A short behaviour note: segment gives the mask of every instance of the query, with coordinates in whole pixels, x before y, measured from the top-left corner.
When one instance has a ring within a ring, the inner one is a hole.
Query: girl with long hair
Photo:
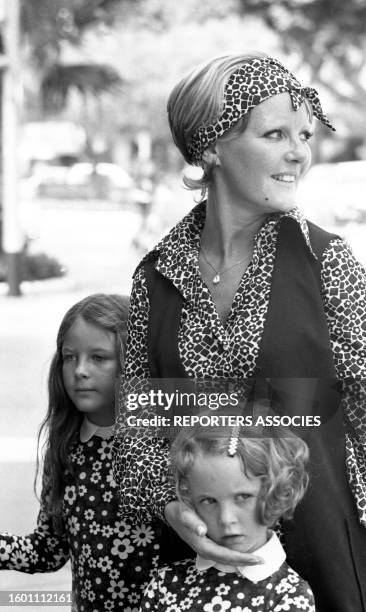
[[[110,294],[94,294],[83,299],[70,308],[63,318],[57,335],[56,350],[50,368],[48,383],[49,400],[47,413],[40,429],[39,439],[45,436],[45,447],[42,490],[37,525],[33,533],[23,536],[0,533],[0,570],[15,570],[28,573],[57,571],[70,559],[72,574],[72,609],[81,612],[99,612],[106,610],[138,610],[133,606],[138,600],[139,581],[136,568],[145,565],[142,556],[148,538],[142,527],[136,528],[125,523],[120,517],[115,485],[112,474],[111,454],[115,413],[115,395],[118,378],[122,371],[129,298]],[[149,567],[152,561],[147,554]]]

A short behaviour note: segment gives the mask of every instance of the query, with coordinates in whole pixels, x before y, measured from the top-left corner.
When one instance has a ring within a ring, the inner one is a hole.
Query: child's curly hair
[[[244,474],[248,477],[259,477],[263,483],[257,501],[257,519],[261,524],[271,527],[281,518],[291,518],[297,505],[305,494],[309,479],[305,466],[309,456],[308,446],[304,441],[291,432],[282,428],[266,428],[266,436],[260,435],[254,428],[246,427],[239,435],[235,454],[241,462]],[[228,427],[206,427],[199,425],[191,428],[183,428],[172,445],[171,455],[173,472],[176,480],[178,496],[185,502],[190,504],[189,490],[187,478],[197,456],[223,455],[227,457],[232,428]]]

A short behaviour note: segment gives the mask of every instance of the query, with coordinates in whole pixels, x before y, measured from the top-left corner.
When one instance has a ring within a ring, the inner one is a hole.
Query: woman
[[[314,89],[304,87],[276,60],[258,54],[223,56],[212,60],[194,70],[173,89],[167,106],[173,139],[187,162],[204,168],[199,181],[186,179],[186,186],[202,190],[202,201],[143,260],[135,273],[131,304],[126,365],[126,378],[245,379],[259,377],[270,380],[275,393],[293,414],[321,414],[326,425],[307,433],[311,456],[311,486],[292,523],[283,525],[289,563],[311,584],[320,612],[361,612],[366,605],[366,465],[364,448],[366,416],[361,404],[365,394],[361,382],[366,376],[366,305],[365,272],[342,240],[308,222],[296,206],[296,187],[311,163],[309,141],[313,132],[313,116],[332,129]],[[125,511],[141,518],[158,515],[165,518],[186,542],[203,556],[234,564],[254,561],[217,547],[204,536],[205,527],[189,508],[182,512],[167,474],[168,449],[163,440],[154,441],[141,431],[137,443],[126,428],[126,413],[121,399],[115,470]],[[337,377],[342,382],[342,412],[338,409],[338,395],[333,383]]]

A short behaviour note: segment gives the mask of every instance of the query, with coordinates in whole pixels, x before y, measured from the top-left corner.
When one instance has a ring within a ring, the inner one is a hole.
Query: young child
[[[116,485],[113,481],[111,459],[116,382],[121,370],[128,309],[128,298],[116,295],[95,294],[87,297],[73,306],[64,316],[57,337],[57,347],[49,372],[49,407],[41,429],[47,433],[41,505],[36,528],[33,533],[23,536],[0,534],[0,570],[8,569],[30,573],[55,571],[71,559],[73,610],[80,612],[97,612],[112,610],[137,611],[144,577],[150,579],[149,572],[155,561],[156,550],[146,554],[151,535],[143,526],[136,527],[123,521],[119,514]]]
[[[183,428],[172,447],[172,462],[179,498],[193,507],[207,527],[207,535],[217,543],[241,552],[253,552],[263,559],[263,564],[240,567],[224,566],[199,557],[183,561],[160,569],[145,591],[141,610],[175,612],[182,610],[212,612],[246,612],[315,611],[313,596],[307,583],[285,563],[285,553],[276,534],[270,529],[281,517],[290,518],[297,504],[305,493],[308,477],[304,467],[309,453],[306,444],[294,435],[282,432],[273,437],[246,437],[259,433],[240,432],[236,429],[198,426],[193,428]]]

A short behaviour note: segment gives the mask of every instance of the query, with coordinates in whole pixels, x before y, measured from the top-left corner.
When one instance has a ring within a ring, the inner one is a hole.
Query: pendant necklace
[[[247,260],[248,261],[250,257],[250,255],[245,257],[238,261],[233,264],[227,268],[223,269],[220,273],[210,262],[207,258],[206,254],[201,244],[201,252],[204,259],[209,266],[214,271],[215,275],[212,279],[212,284],[217,285],[221,280],[221,275],[222,275]]]

